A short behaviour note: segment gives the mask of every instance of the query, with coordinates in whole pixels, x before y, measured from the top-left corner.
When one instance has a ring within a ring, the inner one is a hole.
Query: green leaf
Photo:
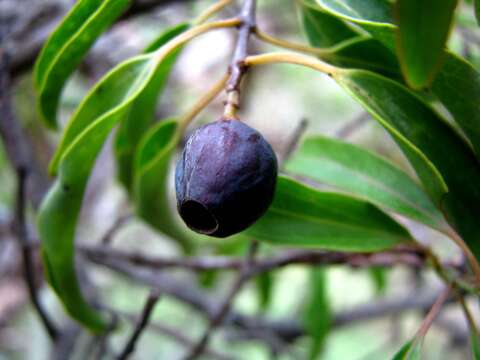
[[[178,56],[179,50],[169,55],[164,61],[161,71],[158,71],[152,80],[135,102],[126,117],[120,124],[117,130],[114,145],[119,181],[130,191],[132,186],[133,176],[134,156],[140,139],[151,125],[154,119],[157,101],[166,83],[172,68]],[[189,24],[183,23],[170,28],[164,32],[145,49],[146,53],[154,51],[182,32],[189,28]]]
[[[442,216],[425,193],[409,176],[386,160],[368,151],[354,145],[321,136],[315,136],[306,139],[299,149],[286,164],[286,170],[298,174],[303,175],[351,193],[373,203],[378,206],[395,212],[437,229],[445,229],[445,224]]]
[[[476,332],[475,330],[471,330],[471,334],[470,338],[472,351],[472,359],[475,360],[480,360],[480,340],[479,336]]]
[[[324,269],[314,268],[310,272],[310,278],[307,298],[304,307],[302,319],[304,327],[309,335],[311,336],[312,340],[309,352],[309,360],[315,360],[323,349],[325,340],[331,327],[332,319],[331,309],[327,291],[327,275]]]
[[[395,27],[392,20],[392,7],[390,1],[380,0],[317,0],[317,3],[327,12],[341,19],[355,23],[365,30],[391,50],[395,51],[395,36],[394,31]]]
[[[476,100],[480,95],[480,74],[470,63],[447,51],[444,64],[432,84],[433,92],[453,116],[455,121],[467,136],[475,148],[477,155],[480,154],[480,108]],[[350,20],[365,30],[391,50],[395,47],[394,39],[395,26],[392,19],[388,14],[389,3],[380,0],[356,1],[349,5],[349,0],[316,0],[319,4],[323,5],[324,9],[344,20]],[[370,7],[379,7],[385,15],[380,21],[374,21],[380,17],[371,15]],[[363,68],[366,66],[357,66]],[[357,46],[361,46],[360,42]]]
[[[441,71],[436,78],[432,85],[432,91],[449,111],[471,142],[476,151],[477,157],[480,156],[480,105],[478,100],[480,97],[480,73],[474,68],[472,64],[452,53],[447,53],[446,59]]]
[[[475,14],[478,24],[480,24],[480,0],[474,0],[474,8]]]
[[[394,78],[399,78],[400,67],[395,54],[375,39],[367,37],[357,37],[343,42],[336,46],[325,50],[321,58],[336,66],[347,68],[359,68],[376,72]]]
[[[415,89],[420,89],[426,87],[431,83],[438,72],[443,62],[445,54],[444,50],[452,25],[457,0],[396,0],[395,7],[396,22],[398,26],[397,31],[397,53],[400,60],[402,71],[409,85]]]
[[[338,193],[322,192],[304,185],[285,177],[279,177],[273,203],[267,213],[256,223],[244,233],[256,239],[278,245],[284,245],[304,247],[312,247],[342,251],[357,251],[362,252],[383,250],[412,240],[408,232],[391,218],[375,206],[362,200]]]
[[[39,92],[38,101],[38,107],[46,125],[53,128],[57,126],[56,114],[61,93],[67,79],[76,68],[95,41],[129,5],[130,0],[79,0],[46,42],[36,62],[34,79]]]
[[[421,354],[422,342],[415,339],[406,343],[393,358],[393,360],[420,360],[421,358]]]
[[[147,132],[139,145],[135,160],[134,183],[134,198],[138,215],[154,228],[176,240],[185,252],[188,253],[192,251],[192,237],[180,223],[175,210],[170,207],[169,194],[171,193],[168,181],[168,171],[172,155],[180,138],[177,121],[173,119],[168,119],[162,121],[152,128]]]
[[[343,41],[354,37],[358,37],[359,34],[343,21],[322,10],[319,6],[315,4],[314,0],[301,0],[297,2],[299,5],[299,12],[302,25],[309,41],[313,46],[320,47],[329,47],[337,44]]]
[[[454,130],[431,108],[407,88],[391,80],[370,72],[359,70],[345,70],[337,79],[341,85],[369,111],[392,136],[405,154],[416,171],[426,190],[437,205],[444,213],[450,224],[455,227],[476,255],[480,258],[480,229],[478,225],[478,215],[480,211],[480,165],[472,150]]]
[[[127,112],[130,104],[146,85],[153,74],[157,64],[150,57],[141,56],[122,63],[105,76],[91,91],[73,116],[64,137],[61,147],[57,153],[58,177],[42,203],[38,218],[38,226],[42,247],[43,260],[48,273],[48,280],[64,305],[68,313],[75,319],[93,331],[99,332],[105,329],[105,324],[97,313],[87,304],[82,295],[76,278],[74,264],[74,244],[75,230],[86,184],[98,153],[112,128]]]
[[[275,278],[274,273],[270,272],[264,272],[255,277],[255,286],[259,304],[259,308],[264,311],[267,309],[271,302],[275,281],[274,283]]]
[[[388,277],[388,269],[383,267],[371,267],[368,269],[370,277],[375,287],[376,292],[377,296],[379,296],[384,295],[386,290]]]

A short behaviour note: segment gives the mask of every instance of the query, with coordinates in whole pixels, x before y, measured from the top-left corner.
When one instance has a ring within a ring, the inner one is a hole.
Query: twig
[[[290,157],[296,149],[301,138],[307,129],[308,123],[307,119],[303,118],[302,118],[296,127],[290,138],[290,140],[287,145],[283,155],[281,163],[283,163],[290,158]]]
[[[254,240],[251,242],[244,261],[238,275],[233,284],[229,292],[210,321],[209,326],[199,341],[191,351],[185,358],[185,360],[193,360],[200,356],[208,344],[209,340],[216,328],[220,326],[227,315],[232,305],[233,300],[240,291],[245,283],[252,275],[250,270],[253,264],[254,258],[259,246],[258,242]]]
[[[355,117],[355,118],[342,127],[336,132],[336,136],[341,139],[344,139],[350,137],[353,133],[357,131],[370,119],[370,115],[366,112],[362,112],[356,116]]]
[[[152,312],[158,300],[160,293],[155,289],[150,292],[144,307],[140,318],[132,334],[121,353],[118,357],[118,360],[124,360],[128,358],[135,350],[135,346],[139,338],[143,331],[146,327],[149,321]]]
[[[133,218],[132,214],[124,214],[126,215],[119,216],[107,231],[104,235],[101,240],[101,244],[105,246],[110,244],[115,236],[121,228],[125,225]]]
[[[425,336],[428,330],[431,326],[436,317],[437,317],[443,306],[450,296],[452,290],[452,286],[448,285],[446,289],[439,295],[429,312],[422,323],[422,324],[416,335],[416,339],[419,339]]]
[[[28,244],[28,235],[25,214],[27,203],[27,180],[31,173],[31,159],[29,148],[23,135],[21,127],[14,115],[10,95],[10,85],[8,69],[8,53],[0,53],[0,136],[4,143],[7,153],[16,173],[17,179],[17,187],[14,232],[19,243],[22,253],[24,276],[29,292],[30,299],[44,326],[51,340],[55,341],[59,334],[57,329],[40,303],[36,289],[35,280],[35,273],[32,255],[32,249]]]
[[[226,90],[227,92],[227,99],[225,105],[224,118],[229,119],[236,119],[236,113],[239,107],[240,91],[240,87],[242,79],[247,69],[245,61],[248,55],[248,44],[251,33],[253,32],[256,26],[256,0],[245,0],[239,15],[241,22],[239,29],[234,53],[229,67],[230,75]]]

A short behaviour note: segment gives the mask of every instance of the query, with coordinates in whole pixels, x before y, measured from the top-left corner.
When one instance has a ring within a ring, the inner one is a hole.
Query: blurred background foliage
[[[310,70],[290,65],[277,65],[255,69],[249,73],[244,93],[243,119],[264,133],[279,154],[284,152],[295,130],[304,118],[308,123],[306,134],[322,134],[345,139],[387,157],[414,176],[402,154],[379,124],[369,118],[355,102],[330,79]],[[61,116],[63,124],[95,81],[115,64],[139,52],[164,29],[179,22],[191,19],[214,1],[200,0],[175,3],[118,23],[97,42],[80,68],[71,79],[62,97]],[[393,299],[419,299],[440,288],[440,283],[430,271],[416,271],[401,267],[368,270],[333,266],[326,269],[324,279],[332,314],[341,314],[364,304],[374,305]],[[0,359],[50,359],[49,341],[31,308],[22,280],[18,252],[12,244],[2,239],[0,243]],[[226,69],[233,47],[234,31],[216,31],[193,41],[183,51],[157,109],[157,119],[184,113]],[[387,360],[417,329],[426,309],[415,309],[333,327],[326,338],[318,359]],[[114,163],[109,142],[98,160],[85,201],[77,238],[77,243],[96,244],[117,219],[129,211],[125,192],[115,179]],[[249,315],[263,314],[270,319],[292,319],[300,322],[311,286],[309,268],[302,266],[293,266],[273,272],[271,279],[263,279],[263,286],[271,286],[270,301],[263,304],[256,282],[249,282],[235,302],[235,309]],[[122,313],[138,314],[148,294],[148,289],[79,258],[78,266],[84,274],[94,281],[100,299]],[[468,359],[467,328],[460,310],[446,308],[425,339],[424,360]],[[15,109],[35,147],[38,160],[46,166],[58,139],[58,135],[45,130],[36,113],[31,71],[16,79],[14,93]],[[294,0],[259,0],[258,23],[265,32],[293,41],[305,42]],[[132,219],[113,238],[113,246],[126,251],[165,255],[177,254],[177,248],[167,239],[162,238],[137,219]],[[192,339],[198,339],[207,323],[203,317],[182,303],[166,296],[160,299],[152,319]],[[480,34],[468,4],[461,2],[457,16],[457,26],[450,41],[450,47],[480,67]],[[272,350],[264,342],[245,338],[238,332],[220,330],[214,336],[210,347],[239,359],[270,359]],[[142,335],[134,359],[174,359],[179,357],[186,349],[152,327]],[[399,218],[422,243],[429,244],[445,259],[457,259],[460,255],[456,248],[440,234],[418,224]],[[14,177],[0,146],[0,236],[13,205]],[[4,16],[12,16],[29,8],[47,6],[53,1],[33,0],[3,0]],[[199,286],[210,286],[209,292],[219,299],[225,293],[234,276],[231,272],[222,274],[212,283],[200,282]],[[294,343],[279,359],[307,358],[310,340],[305,337]],[[94,358],[97,350],[90,337],[83,334],[76,345],[76,359]],[[49,288],[43,285],[39,294],[49,310],[59,318],[65,317],[58,302]],[[122,321],[119,329],[111,337],[109,346],[113,349],[120,349],[131,331],[131,322]],[[192,127],[217,119],[222,111],[221,96],[196,121]],[[205,240],[200,249],[202,254],[214,254],[225,240]],[[252,40],[252,52],[267,50],[268,46]],[[262,244],[261,253],[272,253],[278,250]],[[178,271],[178,278],[192,278],[192,274]],[[72,4],[72,0],[63,0],[65,9]]]

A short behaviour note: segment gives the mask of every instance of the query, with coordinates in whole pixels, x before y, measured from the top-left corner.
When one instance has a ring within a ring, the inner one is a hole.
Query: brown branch
[[[150,292],[144,307],[140,318],[131,336],[127,342],[123,350],[119,356],[118,355],[118,360],[124,360],[128,358],[135,350],[135,346],[141,334],[148,324],[151,315],[160,295],[160,293],[155,289]]]
[[[211,319],[207,329],[197,344],[185,358],[185,360],[192,360],[198,358],[203,352],[208,343],[210,338],[215,330],[222,324],[230,309],[235,298],[249,278],[252,276],[251,268],[253,267],[254,259],[256,253],[259,245],[257,241],[252,241],[247,252],[245,259],[239,272],[230,290]]]
[[[111,259],[101,261],[97,259],[95,263],[112,270],[136,282],[157,288],[165,295],[170,296],[203,314],[209,319],[213,319],[220,306],[216,299],[201,291],[194,282],[175,279],[157,272],[134,268],[124,262]],[[421,293],[417,292],[408,296],[380,300],[368,303],[335,315],[332,323],[335,328],[346,326],[357,322],[366,321],[382,317],[397,315],[407,311],[414,310],[426,311],[434,304],[439,295],[438,291],[426,291]],[[306,333],[298,319],[289,319],[272,321],[260,316],[250,317],[234,311],[229,311],[227,321],[222,325],[243,329],[270,332],[287,342],[292,342]],[[452,295],[446,303],[453,303],[456,299]]]
[[[244,0],[242,8],[238,17],[241,21],[239,28],[238,35],[234,52],[229,68],[230,76],[226,89],[227,93],[227,99],[225,105],[224,118],[236,118],[236,112],[239,107],[240,89],[241,81],[247,70],[245,63],[245,60],[248,55],[248,45],[249,39],[256,26],[256,0]]]

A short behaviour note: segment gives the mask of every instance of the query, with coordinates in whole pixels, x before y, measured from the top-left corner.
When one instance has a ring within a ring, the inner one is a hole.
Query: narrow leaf
[[[365,108],[375,118],[386,128],[405,154],[415,169],[426,190],[439,208],[444,212],[448,221],[457,229],[476,255],[480,258],[480,229],[477,225],[480,208],[480,165],[473,152],[458,134],[432,109],[405,87],[393,81],[376,74],[361,70],[347,70],[338,80]]]
[[[478,23],[480,24],[480,0],[474,0],[474,9],[476,18]]]
[[[317,359],[323,348],[325,340],[331,327],[332,317],[331,309],[327,291],[327,277],[324,269],[317,269],[313,268],[310,272],[310,278],[307,298],[305,302],[302,319],[305,329],[312,339],[308,358],[311,360]]]
[[[131,109],[124,120],[120,124],[117,130],[114,145],[119,181],[130,191],[132,186],[133,175],[134,157],[140,139],[151,125],[154,119],[157,102],[180,51],[176,51],[168,56],[164,61],[161,71],[158,71],[153,79],[134,103]],[[189,24],[179,24],[165,31],[146,48],[145,53],[154,51],[166,43],[171,39],[189,28]]]
[[[186,254],[192,250],[192,238],[186,230],[180,223],[175,210],[170,207],[169,196],[171,192],[167,176],[172,155],[180,138],[178,131],[177,122],[173,119],[168,119],[162,121],[147,132],[139,145],[135,160],[134,183],[134,198],[138,213],[140,217],[157,230],[169,236],[178,242]]]
[[[35,81],[39,92],[38,105],[40,112],[47,126],[54,128],[57,126],[56,114],[62,90],[67,79],[76,68],[95,41],[129,5],[130,0],[80,0],[52,34],[40,54],[35,67]]]
[[[421,358],[421,349],[422,345],[421,341],[417,341],[413,340],[406,343],[393,358],[393,360],[420,360]]]
[[[432,84],[432,91],[449,111],[457,123],[472,143],[479,157],[480,151],[480,106],[476,100],[480,95],[480,73],[467,61],[447,51],[445,61],[443,66]],[[391,17],[388,12],[389,2],[377,0],[369,1],[357,1],[353,4],[346,0],[316,0],[325,10],[344,20],[352,21],[369,33],[389,49],[393,50],[396,45],[393,41],[395,26]],[[380,7],[385,15],[384,17],[372,16],[369,7]],[[367,67],[359,65],[362,69]],[[358,48],[363,44],[359,43]]]
[[[354,37],[358,37],[359,34],[343,21],[322,10],[319,6],[315,4],[314,0],[301,0],[298,2],[299,6],[299,13],[301,22],[308,39],[313,46],[320,47],[328,47],[333,46],[343,41]]]
[[[455,8],[458,0],[397,0],[395,6],[396,22],[398,26],[397,31],[397,53],[400,60],[402,71],[409,85],[415,89],[420,89],[429,85],[439,71],[444,59],[446,42],[451,29]]]
[[[301,246],[343,251],[377,251],[387,249],[399,244],[411,241],[411,237],[405,229],[386,214],[373,205],[365,201],[342,194],[318,191],[285,177],[279,177],[277,188],[273,203],[267,213],[255,224],[244,233],[254,238],[278,245]]]
[[[435,228],[444,230],[445,226],[442,215],[437,209],[422,189],[402,171],[384,159],[359,147],[336,140],[320,136],[316,136],[306,139],[299,149],[286,164],[286,169],[291,172],[310,177],[319,181],[346,191],[371,202],[378,206],[395,212]]]
[[[471,330],[471,334],[470,338],[472,350],[472,356],[473,360],[480,360],[480,340],[479,335],[474,331],[476,330]]]
[[[256,277],[255,280],[256,291],[258,299],[259,304],[259,308],[264,311],[267,309],[271,302],[272,298],[273,290],[274,290],[275,278],[274,273],[270,272],[263,272]]]

